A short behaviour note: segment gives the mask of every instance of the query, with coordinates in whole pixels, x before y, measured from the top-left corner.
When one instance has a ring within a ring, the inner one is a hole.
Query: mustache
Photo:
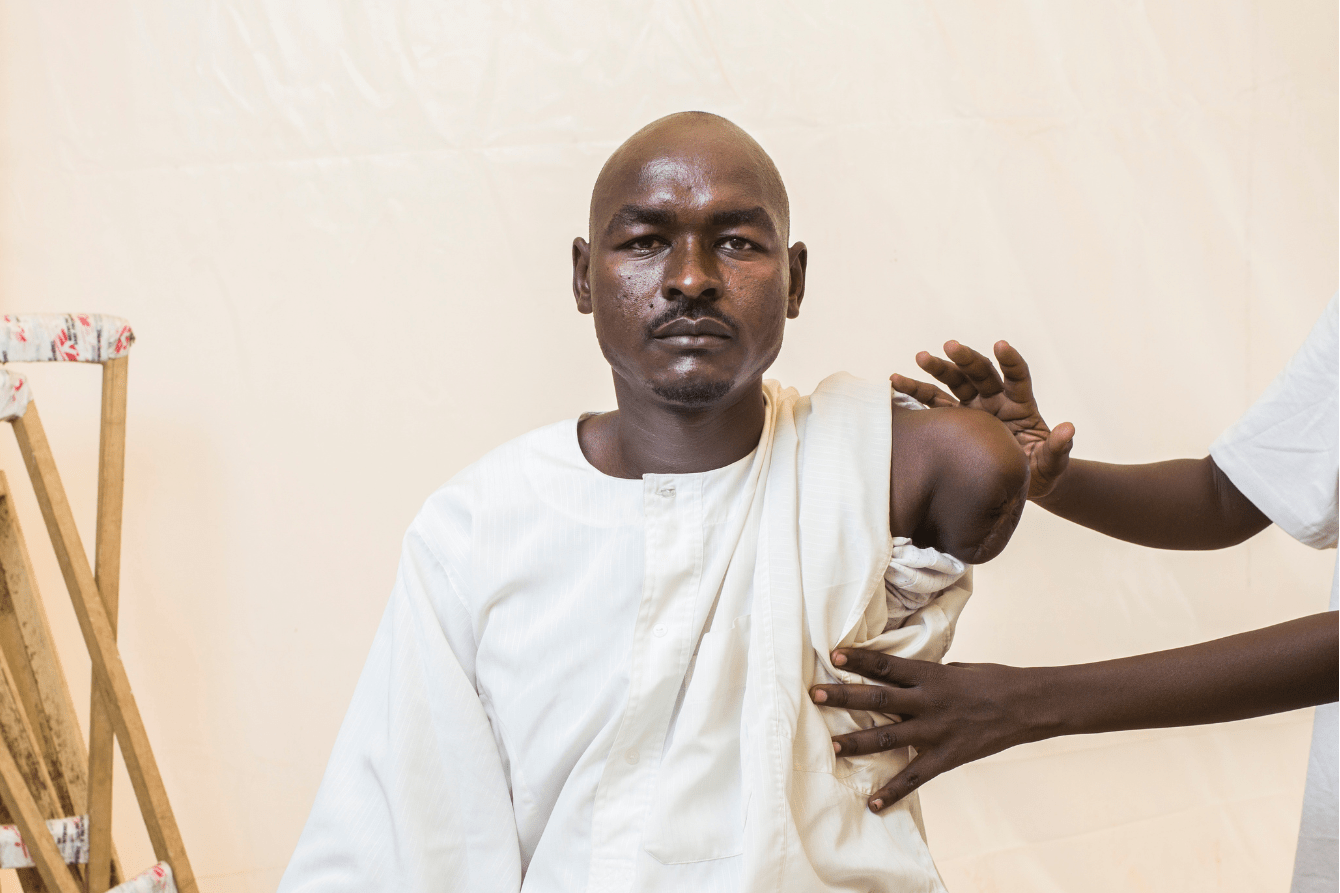
[[[682,301],[670,304],[647,325],[648,331],[654,331],[660,327],[680,318],[692,320],[707,318],[715,319],[729,326],[734,333],[739,331],[738,323],[731,317],[721,312],[714,304],[698,301]]]

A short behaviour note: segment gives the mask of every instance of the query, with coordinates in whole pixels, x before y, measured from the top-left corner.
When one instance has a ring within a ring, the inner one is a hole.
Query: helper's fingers
[[[932,662],[907,659],[868,650],[852,648],[836,650],[832,656],[833,664],[868,678],[898,686],[909,686],[917,684],[923,677],[928,668],[933,667],[938,669],[939,665]]]
[[[877,813],[907,796],[926,782],[948,770],[954,768],[953,764],[941,758],[936,749],[932,748],[918,753],[899,774],[867,799],[870,810]]]
[[[958,400],[965,403],[969,402],[979,395],[973,383],[954,365],[925,351],[916,354],[916,362],[919,367],[946,386]]]
[[[1046,439],[1037,449],[1033,457],[1034,472],[1030,479],[1029,492],[1030,498],[1038,498],[1051,492],[1057,481],[1068,465],[1069,455],[1073,446],[1073,439],[1075,431],[1073,424],[1066,422],[1051,430]]]
[[[986,398],[1000,393],[1004,388],[1001,377],[989,359],[971,348],[951,340],[944,345],[946,354],[959,370],[974,386],[981,397]]]
[[[895,373],[889,377],[895,390],[912,397],[924,405],[934,407],[959,406],[958,400],[936,386]]]
[[[920,712],[920,697],[914,690],[875,684],[833,684],[812,686],[811,699],[821,706],[880,712],[891,715],[905,716]]]
[[[882,752],[910,746],[920,746],[934,743],[926,738],[925,722],[914,718],[903,722],[893,722],[832,738],[836,754],[843,757],[849,757]]]
[[[1045,467],[1041,461],[1040,466],[1044,471],[1053,476],[1063,471],[1068,461],[1068,457],[1073,445],[1073,440],[1075,429],[1072,423],[1064,422],[1059,425],[1050,432],[1045,443]]]
[[[1022,355],[1003,339],[994,345],[994,352],[1004,378],[1004,390],[1007,397],[1013,402],[1026,405],[1034,400],[1030,370]]]

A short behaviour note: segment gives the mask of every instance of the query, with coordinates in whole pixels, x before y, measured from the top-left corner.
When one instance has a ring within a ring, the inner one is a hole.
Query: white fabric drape
[[[860,679],[831,665],[831,648],[852,645],[936,661],[943,655],[970,589],[962,563],[889,536],[890,394],[888,387],[838,375],[825,380],[810,398],[767,383],[768,419],[758,447],[748,458],[713,472],[619,480],[601,475],[580,456],[573,422],[541,429],[492,453],[432,497],[410,530],[398,582],[282,891],[381,889],[664,891],[943,889],[925,842],[915,796],[877,815],[866,809],[866,797],[907,763],[907,750],[850,759],[834,757],[830,738],[886,718],[815,707],[807,693],[814,682]]]

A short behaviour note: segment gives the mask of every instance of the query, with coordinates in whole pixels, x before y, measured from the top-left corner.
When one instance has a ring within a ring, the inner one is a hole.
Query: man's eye
[[[730,237],[722,241],[723,247],[733,251],[744,251],[753,247],[752,242],[740,237]]]
[[[653,236],[644,236],[626,243],[627,248],[637,251],[646,251],[653,250],[657,245],[659,240]]]

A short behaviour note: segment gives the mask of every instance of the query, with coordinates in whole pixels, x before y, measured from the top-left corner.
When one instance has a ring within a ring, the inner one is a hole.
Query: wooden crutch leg
[[[124,356],[103,363],[96,536],[95,547],[95,581],[114,637],[116,632],[118,607],[122,510],[123,501],[128,357]],[[113,731],[101,688],[94,680],[90,711],[88,772],[89,786],[88,807],[90,844],[87,883],[87,893],[103,893],[113,885],[111,820],[112,816]]]
[[[84,749],[74,708],[52,641],[49,625],[36,592],[36,585],[5,475],[0,471],[0,645],[38,753],[45,755],[46,768],[59,808],[49,815],[75,815],[84,812]],[[36,868],[18,869],[20,884],[27,893],[48,890]],[[16,822],[7,809],[0,809],[0,821],[11,824]]]
[[[36,866],[36,870],[49,889],[61,893],[79,893],[80,888],[64,864],[63,859],[43,819],[41,810],[24,784],[23,776],[13,756],[6,752],[0,752],[0,794],[9,804],[9,808]]]
[[[18,825],[25,844],[34,861],[41,884],[34,884],[32,877],[24,878],[24,890],[76,891],[79,887],[60,854],[45,823],[45,819],[59,817],[61,809],[23,709],[7,661],[0,660],[0,738],[4,752],[0,756],[0,796]]]
[[[110,623],[85,553],[34,402],[29,404],[24,415],[11,422],[40,506],[94,668],[95,677],[102,690],[156,857],[171,866],[179,893],[198,893],[197,885],[117,647]]]
[[[0,685],[5,691],[6,697],[0,698],[0,745],[5,748],[32,799],[39,816],[52,816],[60,814],[52,811],[54,798],[50,778],[44,775],[34,763],[35,750],[25,732],[32,734],[31,726],[24,730],[22,721],[14,715],[17,693],[13,689],[14,679],[7,669],[0,669]],[[47,893],[54,888],[48,885],[41,872],[35,867],[16,869],[21,889],[26,893]],[[6,824],[18,825],[26,845],[28,830],[20,824],[16,813],[11,813],[9,794],[4,790],[0,790],[0,811]]]
[[[46,893],[47,887],[40,873],[35,867],[15,869],[23,893]],[[0,823],[17,826],[18,822],[11,815],[8,809],[4,807],[2,794],[0,796]]]
[[[0,471],[0,648],[8,659],[21,702],[45,759],[63,815],[78,815],[87,812],[86,753],[77,716],[32,569],[6,476]],[[122,877],[114,849],[112,859],[113,875]]]

